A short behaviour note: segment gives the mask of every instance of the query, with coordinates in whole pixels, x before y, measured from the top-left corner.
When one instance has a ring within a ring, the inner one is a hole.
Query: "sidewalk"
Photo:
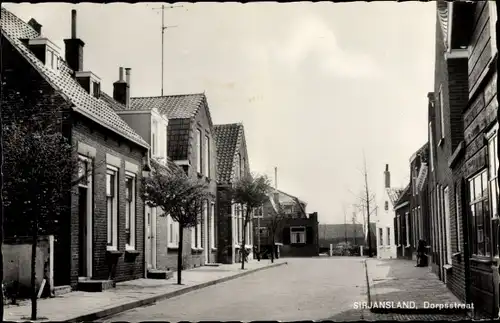
[[[382,260],[370,258],[366,260],[366,266],[368,287],[368,302],[372,305],[371,312],[375,313],[415,315],[451,315],[466,318],[469,308],[450,291],[443,282],[441,282],[435,274],[431,272],[430,267],[415,267],[415,261],[403,260]],[[381,306],[382,302],[388,306]],[[401,308],[401,305],[406,308]]]
[[[173,278],[167,280],[147,279],[141,279],[117,283],[116,288],[98,293],[81,292],[77,291],[53,298],[40,299],[38,303],[38,318],[46,320],[64,322],[73,322],[92,321],[138,307],[153,303],[157,301],[174,297],[199,289],[230,280],[261,270],[288,264],[280,258],[273,264],[268,260],[252,260],[245,264],[245,270],[241,270],[241,264],[221,265],[217,267],[210,267],[206,266],[188,270],[182,272],[182,285],[177,285],[177,277],[176,272]],[[19,306],[4,306],[4,321],[24,322],[29,321],[31,305],[28,300]]]

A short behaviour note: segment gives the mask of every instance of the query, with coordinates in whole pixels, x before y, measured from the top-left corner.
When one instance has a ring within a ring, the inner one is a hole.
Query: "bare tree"
[[[160,207],[163,211],[163,216],[171,216],[179,225],[178,259],[177,270],[177,282],[180,286],[183,283],[181,278],[183,265],[183,239],[184,229],[196,226],[201,220],[201,216],[203,213],[204,203],[209,200],[213,200],[214,196],[209,192],[207,183],[203,180],[189,178],[185,173],[180,170],[168,170],[156,162],[152,162],[152,167],[153,171],[151,176],[143,178],[141,188],[141,197],[149,207]]]
[[[247,252],[245,247],[246,243],[246,231],[248,224],[252,218],[253,211],[261,206],[265,202],[268,197],[268,193],[270,190],[270,181],[266,176],[262,175],[253,176],[251,175],[246,175],[238,180],[234,185],[230,191],[230,194],[233,204],[238,204],[243,206],[244,210],[243,237],[241,245],[242,256],[241,263],[241,269],[244,269],[244,265]]]

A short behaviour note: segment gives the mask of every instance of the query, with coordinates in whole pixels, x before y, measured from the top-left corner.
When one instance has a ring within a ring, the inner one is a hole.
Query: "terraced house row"
[[[64,58],[60,48],[43,35],[42,25],[33,18],[27,23],[2,7],[1,25],[2,39],[2,91],[14,93],[43,108],[53,104],[56,108],[63,103],[70,105],[68,120],[61,130],[71,141],[78,152],[81,163],[88,172],[87,180],[77,187],[75,194],[68,194],[67,202],[71,211],[59,220],[59,229],[54,233],[53,260],[49,284],[55,289],[101,290],[113,286],[114,282],[149,277],[160,277],[177,268],[177,248],[183,243],[183,261],[185,268],[239,261],[239,250],[242,237],[246,234],[247,248],[252,259],[254,234],[253,221],[249,224],[247,232],[243,232],[243,211],[241,207],[221,200],[222,192],[242,177],[251,173],[243,125],[239,123],[219,125],[213,123],[207,98],[204,93],[150,97],[131,97],[130,92],[133,82],[132,68],[116,67],[117,78],[113,85],[113,93],[108,95],[102,89],[102,81],[98,74],[85,66],[84,48],[86,44],[76,33],[77,18],[75,9],[71,14],[70,37],[64,40],[65,45]],[[182,170],[189,176],[206,180],[215,199],[206,202],[200,223],[186,231],[183,241],[179,241],[177,223],[159,209],[146,206],[139,196],[141,178],[149,176],[153,162],[168,170]],[[22,117],[22,111],[7,108],[15,102],[2,101],[2,114],[5,120]],[[5,231],[7,238],[22,235],[16,227],[6,225]],[[306,238],[287,243],[297,245],[306,243]]]
[[[464,302],[473,303],[476,310],[496,316],[499,310],[499,270],[498,171],[498,139],[497,60],[498,55],[496,30],[497,12],[495,1],[455,2],[437,1],[436,46],[434,88],[428,95],[428,142],[417,152],[410,165],[411,180],[407,189],[401,192],[393,205],[398,257],[415,259],[419,240],[425,241],[429,267]]]

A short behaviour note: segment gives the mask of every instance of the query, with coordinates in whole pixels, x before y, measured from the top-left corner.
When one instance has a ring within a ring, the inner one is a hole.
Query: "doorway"
[[[90,162],[87,158],[80,157],[81,173],[86,179],[79,183],[78,188],[78,217],[79,221],[78,230],[78,277],[81,279],[89,279],[92,275],[92,226],[93,222],[92,201],[92,172]]]

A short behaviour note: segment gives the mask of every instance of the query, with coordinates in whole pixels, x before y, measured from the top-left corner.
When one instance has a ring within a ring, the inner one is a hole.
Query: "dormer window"
[[[58,71],[59,69],[60,52],[60,48],[48,39],[46,38],[32,38],[34,39],[29,39],[28,43],[30,49],[37,58],[45,64],[45,66],[49,68],[54,71]]]
[[[100,97],[101,92],[100,87],[101,82],[100,78],[93,73],[89,71],[81,72],[83,71],[76,71],[75,73],[75,77],[78,82],[88,93],[97,98],[101,98]]]

